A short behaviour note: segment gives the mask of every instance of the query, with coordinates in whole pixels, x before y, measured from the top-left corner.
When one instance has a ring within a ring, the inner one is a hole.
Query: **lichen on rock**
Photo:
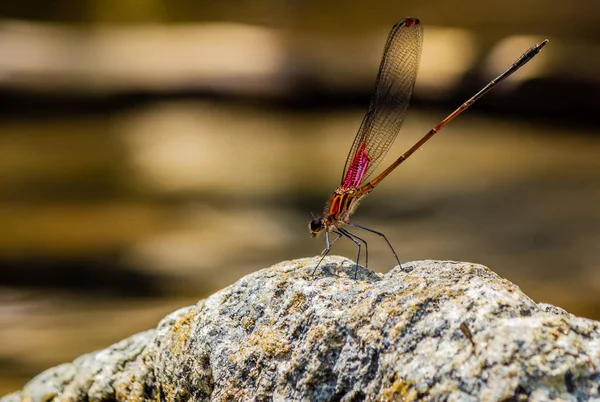
[[[21,391],[4,397],[0,401],[60,401],[295,400],[325,401],[446,399],[451,400],[580,400],[600,397],[600,335],[598,322],[574,316],[555,306],[535,303],[516,286],[482,265],[448,261],[420,261],[407,263],[381,275],[360,267],[355,280],[355,263],[340,257],[328,257],[315,276],[311,274],[318,259],[312,258],[284,262],[251,274],[193,306],[183,308],[165,317],[156,329],[135,335],[104,350],[84,355],[73,362],[50,369],[31,380]]]

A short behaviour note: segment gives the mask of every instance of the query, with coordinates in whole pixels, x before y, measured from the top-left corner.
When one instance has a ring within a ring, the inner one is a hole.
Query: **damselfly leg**
[[[385,240],[397,261],[398,265],[402,268],[402,264],[401,264],[397,254],[394,249],[390,242],[384,234],[382,233],[366,227],[364,226],[352,223],[349,223],[349,225],[375,234],[382,237]]]
[[[358,247],[357,252],[355,268],[354,279],[358,278],[357,277],[358,268],[361,249],[361,244],[360,242],[364,243],[365,251],[365,268],[369,267],[368,266],[368,245],[366,241],[358,236],[342,228],[338,228],[339,231],[355,243]]]
[[[314,277],[316,271],[325,257],[327,256],[330,251],[332,245],[336,243],[343,235],[340,233],[336,231],[331,231],[339,236],[330,243],[329,240],[329,232],[326,232],[325,235],[326,245],[325,249],[321,252],[321,257],[317,264],[313,270],[311,275]]]

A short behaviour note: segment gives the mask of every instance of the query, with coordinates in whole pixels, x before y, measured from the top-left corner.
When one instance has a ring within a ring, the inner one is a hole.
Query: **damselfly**
[[[383,171],[371,180],[367,181],[387,152],[400,131],[413,90],[419,65],[423,38],[422,24],[415,18],[405,18],[394,25],[388,37],[385,47],[370,105],[352,145],[345,164],[340,185],[332,194],[323,215],[310,221],[309,226],[312,238],[325,231],[326,246],[316,267],[315,271],[330,250],[331,245],[341,238],[346,237],[357,245],[356,264],[360,258],[361,244],[365,245],[365,265],[368,266],[368,250],[366,241],[342,226],[347,225],[370,232],[382,237],[391,249],[399,265],[401,265],[396,252],[387,238],[383,233],[350,222],[350,218],[363,198],[370,193],[389,174],[451,121],[489,91],[498,83],[505,79],[531,60],[548,43],[547,39],[533,46],[524,53],[504,72],[493,80],[434,127],[414,145]],[[336,234],[337,238],[330,242],[329,232]]]

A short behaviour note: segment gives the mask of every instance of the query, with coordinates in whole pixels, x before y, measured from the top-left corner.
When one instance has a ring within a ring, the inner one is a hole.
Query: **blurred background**
[[[353,221],[386,233],[402,260],[451,259],[483,263],[516,284],[537,301],[553,303],[579,315],[600,319],[600,123],[600,4],[594,0],[549,3],[541,0],[376,1],[364,3],[275,0],[209,2],[182,0],[60,0],[50,1],[0,2],[0,395],[17,389],[38,372],[156,325],[161,317],[179,307],[189,305],[245,275],[283,260],[318,255],[325,239],[310,240],[307,225],[312,213],[319,213],[339,182],[347,152],[367,107],[389,27],[403,16],[419,16],[425,27],[424,48],[416,90],[402,132],[381,167],[389,163],[532,45],[547,37],[551,41],[541,54],[454,122],[386,180],[362,203]],[[365,235],[370,247],[370,268],[385,273],[394,266],[394,258],[378,236]],[[354,245],[340,241],[332,252],[354,258]]]

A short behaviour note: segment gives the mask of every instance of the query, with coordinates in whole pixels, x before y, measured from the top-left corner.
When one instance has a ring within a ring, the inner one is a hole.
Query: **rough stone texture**
[[[22,391],[2,398],[1,402],[24,401],[229,400],[413,400],[417,399],[470,400],[586,400],[600,396],[600,335],[598,322],[576,317],[557,307],[536,303],[521,292],[518,287],[481,265],[446,261],[419,261],[406,264],[382,275],[359,267],[356,280],[352,261],[338,257],[329,257],[313,279],[314,258],[285,262],[249,275],[195,305],[181,309],[164,318],[156,329],[135,335],[104,350],[85,355],[70,363],[50,369],[30,381]]]

